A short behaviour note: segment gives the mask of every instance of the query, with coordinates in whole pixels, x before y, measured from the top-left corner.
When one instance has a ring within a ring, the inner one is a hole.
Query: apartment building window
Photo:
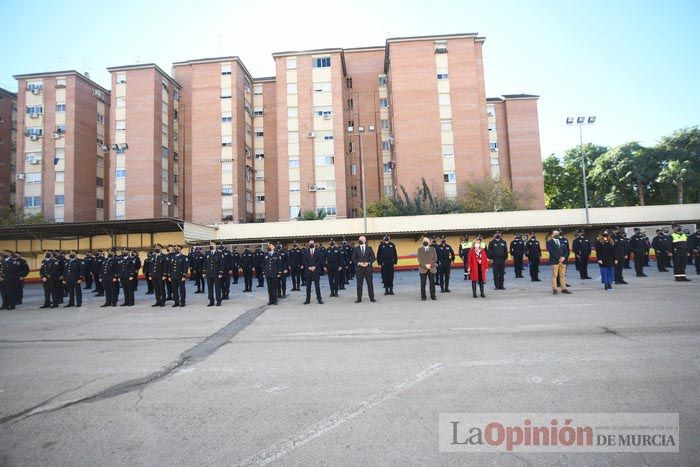
[[[27,196],[29,197],[24,197],[24,205],[26,208],[41,207],[41,197],[39,196]]]
[[[318,82],[313,84],[313,88],[314,92],[331,92],[332,90],[332,83],[330,82]]]
[[[289,191],[292,192],[300,192],[300,182],[298,181],[290,181],[289,184]]]
[[[493,151],[497,151],[498,149],[498,143],[496,142],[490,142],[490,150]]]
[[[232,96],[232,92],[230,88],[225,88],[221,89],[221,95],[220,93],[221,99],[230,99]]]
[[[30,115],[39,115],[43,114],[43,106],[41,105],[33,105],[29,106],[26,106],[26,113]]]
[[[442,106],[447,106],[451,105],[450,94],[448,93],[440,93],[439,96],[439,105]]]
[[[27,127],[25,131],[25,135],[28,136],[42,136],[44,130],[40,127]]]
[[[334,140],[334,136],[331,134],[327,134],[323,136],[323,140],[326,141],[330,141]]]
[[[116,191],[115,196],[115,201],[118,203],[125,203],[125,192],[123,191]]]
[[[290,218],[294,219],[300,216],[300,212],[301,210],[300,206],[290,206]]]
[[[488,131],[491,132],[495,131],[496,129],[496,124],[494,123],[489,123],[488,126]]]
[[[54,164],[56,164],[60,161],[65,159],[65,149],[56,149],[55,155]]]
[[[232,146],[232,136],[222,136],[221,139],[221,146],[225,147],[229,147]]]
[[[445,183],[454,183],[456,182],[456,178],[455,173],[454,171],[447,171],[449,172],[444,172],[443,177]]]
[[[297,59],[295,58],[287,58],[286,63],[286,69],[290,70],[291,69],[297,69]]]
[[[389,104],[388,98],[380,98],[379,100],[379,104],[380,108],[388,108]]]
[[[357,166],[354,162],[352,165],[351,163],[351,173],[353,176],[357,175]]]
[[[256,128],[254,134],[255,137],[262,137],[264,136],[264,132],[262,128]]]
[[[346,78],[346,84],[347,88],[353,88],[353,82],[352,78]]]
[[[357,197],[358,191],[356,186],[351,186],[351,197]]]
[[[263,195],[258,195],[255,197],[255,201],[259,203],[264,203],[265,201],[265,196]]]
[[[231,75],[232,71],[231,65],[230,64],[228,65],[222,65],[221,68],[221,75]]]
[[[255,180],[261,181],[265,179],[265,175],[263,170],[257,170],[255,173]]]
[[[124,108],[126,103],[126,98],[124,97],[117,97],[116,100],[116,107],[119,108]]]
[[[289,107],[287,108],[288,118],[298,118],[298,107]]]
[[[41,81],[31,81],[27,83],[26,90],[29,91],[39,91],[43,90],[43,82]]]
[[[378,78],[378,84],[380,87],[384,87],[387,86],[387,76],[385,75],[379,75]]]
[[[167,147],[163,146],[161,148],[161,157],[166,158],[168,158],[169,154],[169,150]]]
[[[313,68],[323,68],[330,67],[331,65],[331,58],[329,57],[319,57],[317,58],[313,58],[312,61]]]
[[[222,112],[221,115],[221,122],[226,123],[232,122],[232,112]]]
[[[332,106],[321,106],[317,107],[314,107],[314,115],[318,117],[326,117],[330,118],[332,115]]]
[[[337,215],[337,211],[336,206],[326,206],[319,209],[325,211],[326,215],[329,216],[335,216]]]
[[[55,199],[54,204],[57,206],[63,206],[64,204],[64,195],[55,195]]]
[[[390,162],[388,163],[384,163],[383,166],[383,173],[386,174],[391,173],[392,171],[392,165],[394,165]]]
[[[445,68],[438,68],[437,71],[437,79],[440,80],[448,80],[448,70]]]
[[[104,125],[105,120],[105,116],[102,114],[97,113],[96,120],[98,124]]]
[[[491,117],[494,116],[495,116],[495,107],[493,104],[489,104],[488,106],[487,104],[487,116]]]
[[[263,108],[261,107],[255,107],[253,111],[253,115],[254,117],[258,117],[263,116]]]
[[[99,187],[103,187],[104,185],[104,179],[100,177],[96,177],[96,186]]]
[[[104,207],[104,200],[99,198],[97,198],[96,201],[96,208],[101,209],[105,208]]]
[[[125,130],[126,128],[126,124],[125,120],[118,120],[115,122],[116,128],[115,126],[116,130]]]
[[[253,89],[254,96],[255,95],[262,95],[263,93],[263,86],[261,85],[255,85]]]
[[[167,168],[163,168],[161,171],[161,180],[167,182],[169,177],[168,176],[168,170]]]
[[[252,193],[250,191],[246,191],[245,196],[246,202],[252,202]]]
[[[318,166],[324,166],[333,165],[334,163],[334,156],[324,155],[326,156],[315,156],[315,165]]]
[[[264,160],[264,152],[262,152],[262,150],[257,149],[259,150],[256,150],[254,157],[257,160]]]
[[[355,142],[352,141],[348,142],[348,151],[349,153],[353,153],[354,151],[354,143]]]
[[[296,144],[299,143],[299,133],[297,132],[288,132],[288,143],[292,144]]]
[[[30,184],[37,183],[41,183],[42,181],[42,173],[26,173],[25,176],[25,183]]]
[[[167,92],[168,88],[168,84],[164,79],[161,84],[162,85],[162,89],[166,90]]]
[[[55,132],[61,134],[65,133],[65,124],[61,123],[63,124],[57,124],[55,128]]]
[[[221,195],[224,196],[232,196],[233,194],[233,186],[229,184],[225,185],[222,185],[221,190]]]
[[[391,142],[388,140],[384,140],[386,141],[382,141],[382,150],[387,151],[391,150]]]
[[[354,108],[354,102],[352,98],[348,98],[350,99],[347,99],[347,109],[350,110]]]
[[[315,183],[317,191],[334,191],[336,187],[335,180],[319,180]]]
[[[450,144],[446,144],[442,145],[442,156],[445,157],[453,157],[454,155],[454,145]]]
[[[126,79],[126,74],[124,73],[118,73],[116,76],[116,83],[119,84],[124,84],[127,82]]]
[[[66,86],[66,79],[64,78],[57,78],[56,81],[56,88],[65,88]]]
[[[298,168],[299,166],[299,159],[297,158],[289,158],[288,164],[289,168]]]
[[[381,119],[380,123],[381,127],[382,130],[386,130],[390,129],[390,124],[388,119]]]
[[[126,169],[117,169],[116,172],[116,178],[125,178],[126,176]]]
[[[452,124],[452,120],[450,119],[442,119],[440,123],[441,123],[441,131],[452,131],[453,129]]]
[[[221,166],[222,172],[223,173],[232,173],[233,171],[233,163],[231,162],[222,162]]]
[[[25,156],[25,161],[26,163],[34,165],[35,164],[39,164],[41,161],[41,154],[39,153],[26,153]]]
[[[498,167],[499,165],[499,160],[496,156],[496,158],[491,158],[490,160],[492,168],[493,167]]]
[[[291,95],[297,94],[297,83],[288,83],[287,86],[287,94],[293,94]]]
[[[55,182],[59,183],[64,182],[65,182],[65,171],[57,171],[55,174]]]
[[[124,148],[121,144],[120,147],[117,148],[115,152],[117,153],[115,154],[125,154],[126,152],[126,148]]]
[[[61,113],[66,111],[66,104],[64,103],[57,103],[56,106],[56,111],[57,113]]]
[[[447,53],[447,41],[443,40],[439,40],[434,42],[435,44],[435,52],[436,54],[441,53]]]

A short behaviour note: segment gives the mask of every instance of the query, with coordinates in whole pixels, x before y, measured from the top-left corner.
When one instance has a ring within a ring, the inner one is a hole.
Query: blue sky
[[[583,1],[503,1],[497,0],[465,1],[363,1],[231,1],[208,0],[197,2],[151,0],[108,2],[77,0],[64,2],[0,0],[0,11],[4,19],[0,34],[3,50],[0,65],[0,86],[13,90],[17,89],[12,74],[69,69],[85,70],[101,85],[108,85],[107,66],[154,62],[169,72],[173,61],[224,55],[239,55],[255,77],[275,74],[271,54],[276,51],[328,47],[347,47],[384,44],[386,37],[463,32],[477,32],[486,37],[484,52],[486,91],[489,96],[522,92],[540,94],[539,118],[543,156],[559,152],[578,143],[578,131],[564,124],[566,115],[597,115],[597,124],[585,128],[584,140],[609,146],[635,140],[648,145],[676,129],[700,124],[700,1]]]

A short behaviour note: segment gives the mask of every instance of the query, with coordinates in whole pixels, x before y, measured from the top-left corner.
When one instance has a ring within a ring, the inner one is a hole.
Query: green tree
[[[403,185],[400,188],[400,193],[394,197],[384,197],[377,201],[367,206],[367,216],[372,217],[403,216],[413,215],[442,214],[457,212],[458,208],[456,201],[433,195],[432,191],[425,180],[422,178],[421,185],[414,190],[413,194],[410,195]]]
[[[24,215],[22,212],[18,212],[12,209],[8,206],[2,206],[0,209],[0,225],[6,226],[19,225],[32,225],[41,224],[45,222],[44,216],[40,213]]]
[[[547,208],[552,209],[580,208],[584,206],[584,197],[582,179],[581,148],[577,146],[568,150],[560,157],[552,154],[543,161],[545,200]],[[589,203],[593,206],[605,205],[596,195],[597,190],[590,175],[596,160],[607,151],[607,147],[589,143],[583,146],[583,153],[586,162],[587,182],[589,194]]]
[[[602,198],[604,205],[613,206],[646,205],[646,194],[655,178],[658,171],[654,152],[643,147],[638,142],[630,142],[611,148],[597,159],[590,174],[590,178],[596,188],[595,193],[598,199]]]
[[[459,197],[457,202],[460,212],[483,212],[506,211],[513,211],[529,209],[531,194],[524,192],[519,192],[512,190],[510,186],[501,182],[488,177],[481,180],[465,182],[465,194]]]
[[[660,175],[666,169],[667,173],[670,161],[678,161],[680,168],[671,166],[671,170],[676,170],[684,169],[682,184],[678,185],[671,181],[670,174],[660,177],[659,181],[671,195],[672,202],[679,202],[677,196],[679,188],[683,193],[683,202],[696,203],[700,202],[700,127],[695,126],[676,131],[669,136],[662,138],[656,149],[662,158]]]
[[[672,185],[676,187],[676,192],[677,196],[676,201],[679,205],[684,203],[684,186],[688,178],[689,172],[690,161],[686,160],[682,162],[678,160],[669,160],[659,173],[657,180],[658,182]]]
[[[302,221],[315,220],[323,220],[327,216],[327,212],[323,209],[319,209],[316,211],[310,210],[306,210],[302,213],[301,211],[297,219]]]

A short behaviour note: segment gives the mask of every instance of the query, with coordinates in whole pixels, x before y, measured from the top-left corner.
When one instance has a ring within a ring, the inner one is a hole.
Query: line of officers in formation
[[[140,270],[145,275],[148,295],[154,295],[154,307],[164,307],[169,300],[173,307],[184,307],[186,303],[186,280],[195,281],[196,293],[208,293],[209,306],[221,306],[222,301],[229,299],[231,283],[238,284],[241,271],[245,293],[267,284],[269,304],[278,304],[278,299],[287,297],[287,279],[291,277],[291,292],[306,288],[306,305],[310,302],[313,287],[318,303],[323,303],[320,290],[320,276],[327,274],[331,297],[336,297],[353,279],[357,279],[357,302],[361,302],[365,282],[370,301],[375,301],[372,274],[375,261],[380,268],[385,295],[394,295],[394,270],[399,258],[396,246],[386,234],[378,246],[376,255],[364,236],[359,237],[357,245],[344,239],[338,244],[332,239],[327,248],[313,240],[300,247],[296,242],[289,250],[280,243],[268,243],[266,248],[244,246],[242,251],[211,242],[207,250],[195,246],[186,256],[179,245],[156,245],[142,263],[137,251],[111,249],[105,252],[88,252],[81,260],[74,249],[66,253],[58,250],[47,251],[39,269],[44,295],[43,308],[56,308],[68,298],[65,307],[82,306],[82,289],[94,290],[95,296],[106,297],[102,307],[117,306],[121,290],[123,297],[122,306],[133,306]],[[651,242],[638,227],[629,239],[621,227],[611,229],[615,259],[614,280],[616,284],[626,284],[622,271],[629,268],[633,257],[636,276],[645,278],[644,267],[649,265],[649,250],[654,247],[658,271],[665,271],[672,264],[676,281],[688,281],[685,274],[686,265],[695,261],[696,274],[700,274],[700,227],[692,234],[674,223],[671,231],[659,228]],[[492,268],[495,290],[504,290],[506,260],[512,257],[516,279],[523,277],[524,261],[527,257],[531,281],[538,281],[542,247],[534,232],[527,235],[516,233],[509,245],[498,230],[487,245],[479,234],[472,242],[468,234],[464,236],[457,252],[464,262],[464,280],[471,278],[475,298],[475,283],[484,284],[486,267]],[[0,281],[1,309],[13,310],[23,299],[24,279],[31,269],[20,253],[6,250],[0,260]],[[421,264],[421,298],[425,299],[425,278],[431,281],[431,298],[435,298],[433,285],[439,286],[441,292],[450,293],[450,274],[457,254],[442,235],[424,239],[424,248],[435,249],[434,261],[425,271]],[[548,250],[555,245],[565,267],[571,252],[581,279],[591,279],[587,270],[593,246],[582,230],[578,230],[570,245],[562,228],[554,230],[556,237],[548,242]],[[474,267],[470,253],[481,262],[481,253],[474,255],[474,245],[484,249],[484,274],[469,274]],[[420,246],[417,257],[422,258]]]

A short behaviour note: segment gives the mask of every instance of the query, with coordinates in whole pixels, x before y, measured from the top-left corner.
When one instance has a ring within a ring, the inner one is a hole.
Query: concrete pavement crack
[[[0,425],[23,420],[36,415],[55,412],[79,404],[104,400],[145,388],[145,387],[170,375],[185,367],[201,362],[250,324],[266,310],[267,306],[260,306],[255,308],[248,310],[205,339],[201,342],[180,354],[177,359],[164,367],[143,377],[127,380],[108,387],[94,394],[70,401],[63,402],[57,405],[51,405],[52,401],[73,390],[68,390],[34,406],[17,413],[0,418]],[[79,389],[87,384],[75,389]]]

